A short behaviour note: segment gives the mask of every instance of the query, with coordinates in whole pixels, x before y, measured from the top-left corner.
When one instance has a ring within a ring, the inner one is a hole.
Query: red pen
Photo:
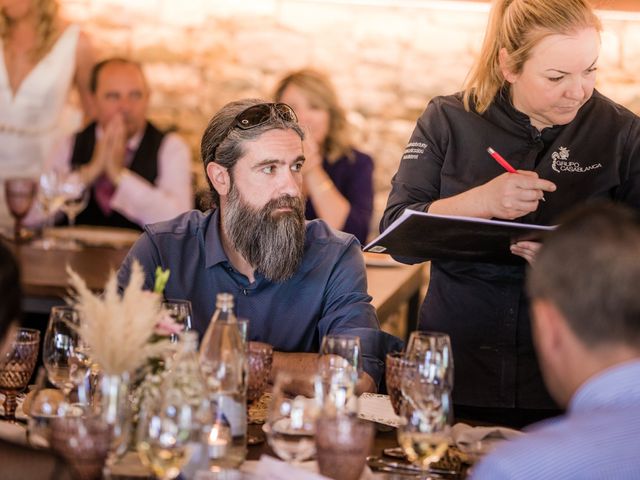
[[[487,151],[497,163],[499,163],[507,172],[512,173],[517,173],[515,169],[497,152],[492,148],[488,146]]]

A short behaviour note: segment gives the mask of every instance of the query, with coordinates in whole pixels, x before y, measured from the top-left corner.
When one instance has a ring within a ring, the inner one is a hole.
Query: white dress
[[[55,142],[70,128],[67,121],[62,119],[76,68],[76,51],[80,30],[78,25],[70,25],[61,35],[52,48],[29,73],[22,82],[14,96],[10,85],[4,57],[4,48],[0,39],[0,228],[12,225],[13,220],[7,209],[4,192],[4,179],[13,176],[37,178],[41,171],[44,159],[50,152]],[[74,128],[79,123],[76,117]]]

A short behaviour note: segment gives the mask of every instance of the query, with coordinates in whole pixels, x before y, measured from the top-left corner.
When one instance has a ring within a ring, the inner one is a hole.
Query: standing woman
[[[598,198],[608,198],[640,208],[640,124],[637,116],[594,90],[596,66],[599,57],[601,24],[587,0],[494,0],[481,53],[470,73],[463,92],[433,99],[418,121],[395,177],[381,225],[384,230],[407,208],[437,213],[499,219],[547,225],[553,224],[557,216],[574,205]],[[448,332],[452,340],[456,374],[454,389],[455,414],[459,417],[520,426],[556,413],[556,407],[544,387],[532,345],[527,298],[523,288],[526,264],[508,265],[454,261],[432,261],[429,290],[421,310],[420,328]],[[523,241],[511,246],[512,253],[533,262],[539,244]],[[486,153],[490,146],[503,155],[518,171],[508,174]]]
[[[333,228],[355,235],[362,244],[366,242],[373,209],[373,161],[371,157],[353,148],[345,112],[340,105],[335,91],[329,79],[321,73],[308,69],[304,69],[290,74],[281,80],[276,89],[275,96],[276,101],[289,104],[297,114],[301,125],[306,128],[306,136],[304,144],[305,163],[303,179],[305,193],[307,197],[306,219],[321,218]]]
[[[78,88],[85,116],[90,117],[89,75],[93,64],[93,54],[87,38],[76,25],[70,25],[58,16],[58,6],[56,0],[0,0],[0,182],[11,176],[39,176],[45,158],[54,144],[64,132],[61,118],[72,84]],[[0,195],[0,227],[9,225],[11,221],[5,202],[4,195]],[[74,128],[80,125],[70,125]]]

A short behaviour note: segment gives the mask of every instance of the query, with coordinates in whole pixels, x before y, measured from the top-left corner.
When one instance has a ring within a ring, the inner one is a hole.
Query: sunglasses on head
[[[289,105],[282,103],[264,103],[249,107],[238,114],[232,124],[232,128],[239,128],[243,130],[251,129],[267,123],[275,115],[285,121],[297,123],[298,119],[294,111]]]
[[[249,130],[258,127],[267,123],[275,116],[287,122],[293,122],[297,124],[298,120],[294,111],[289,105],[282,103],[261,103],[247,108],[238,114],[235,118],[228,130],[214,149],[211,157],[215,159],[215,152],[219,146],[236,127],[242,130]]]

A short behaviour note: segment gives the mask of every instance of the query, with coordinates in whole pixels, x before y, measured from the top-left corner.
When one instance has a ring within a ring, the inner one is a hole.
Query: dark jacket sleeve
[[[439,99],[435,99],[430,102],[425,111],[419,119],[403,155],[397,172],[393,177],[387,205],[380,223],[380,231],[383,231],[408,208],[420,211],[426,211],[431,203],[440,197],[440,184],[441,172],[448,134]]]

